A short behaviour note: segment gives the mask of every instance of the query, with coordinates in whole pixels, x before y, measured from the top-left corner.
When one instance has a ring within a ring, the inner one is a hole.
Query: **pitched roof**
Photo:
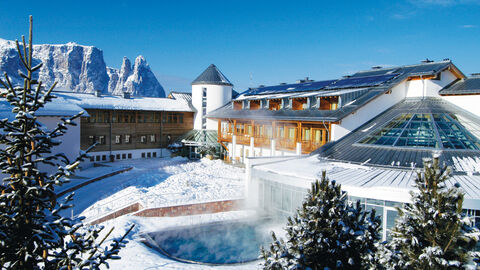
[[[205,84],[221,85],[234,86],[219,69],[213,64],[212,64],[203,72],[191,83],[192,85]]]
[[[275,111],[264,109],[256,110],[252,111],[248,110],[233,110],[233,101],[220,108],[207,114],[207,117],[216,118],[267,120],[276,119],[280,120],[313,121],[324,121],[335,122],[342,119],[377,97],[390,90],[391,88],[412,76],[427,75],[433,75],[450,68],[458,70],[451,61],[439,61],[441,62],[424,63],[413,65],[363,71],[358,72],[349,77],[336,80],[306,82],[298,84],[290,84],[249,89],[238,96],[234,101],[247,100],[253,100],[279,98],[288,98],[314,96],[342,96],[343,104],[336,110],[318,110],[314,109],[306,110],[298,110],[283,109]]]
[[[439,91],[440,96],[441,95],[463,95],[480,94],[480,76],[476,76],[474,77],[462,79],[450,85]]]
[[[350,196],[355,196],[401,202],[410,202],[410,197],[409,191],[414,190],[414,186],[417,175],[417,169],[405,168],[388,168],[363,165],[357,165],[340,162],[335,162],[319,159],[318,154],[305,157],[280,157],[258,158],[252,170],[255,170],[254,174],[258,177],[264,177],[269,180],[269,176],[263,176],[262,173],[273,174],[280,181],[291,181],[293,177],[296,186],[302,186],[306,189],[310,188],[311,182],[321,177],[323,171],[327,171],[327,177],[342,185],[342,189],[348,192]],[[480,159],[476,159],[476,162],[469,162],[473,165],[471,169],[465,172],[454,172],[445,184],[450,187],[459,183],[465,193],[465,198],[464,207],[469,208],[475,203],[475,208],[479,207],[480,191]]]
[[[88,113],[76,104],[69,102],[61,97],[56,97],[52,101],[45,103],[44,107],[40,108],[35,114],[37,116],[65,116],[70,117],[75,115],[83,111],[83,116],[88,116]],[[16,114],[12,112],[12,108],[13,108],[10,104],[5,98],[0,98],[0,118],[7,118],[11,120],[15,119]]]
[[[55,92],[55,95],[75,104],[84,109],[98,109],[121,110],[132,110],[155,111],[167,111],[188,112],[192,112],[194,111],[189,102],[182,99],[160,98],[144,97],[124,98],[120,96],[107,95],[97,96],[95,94],[87,93],[61,92]]]
[[[461,127],[467,131],[469,136],[473,135],[478,138],[478,132],[475,131],[475,126],[480,126],[480,118],[440,98],[412,98],[404,100],[350,133],[338,141],[328,143],[315,151],[311,154],[318,154],[324,159],[351,163],[371,165],[409,168],[412,167],[422,167],[422,158],[431,158],[433,154],[439,154],[440,160],[450,166],[453,166],[455,170],[461,170],[462,164],[461,160],[476,160],[480,161],[480,150],[459,149],[443,147],[439,148],[429,147],[402,147],[363,143],[365,139],[387,127],[391,126],[391,120],[403,114],[446,114],[450,115],[455,119],[464,119],[462,123],[469,123]],[[420,138],[421,134],[427,133],[422,126],[419,126],[412,136],[416,138]]]

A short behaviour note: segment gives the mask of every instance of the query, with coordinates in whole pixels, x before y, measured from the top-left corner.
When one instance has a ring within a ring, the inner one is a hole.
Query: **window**
[[[96,141],[95,140],[95,136],[91,135],[89,136],[88,137],[88,143],[91,145],[95,143]]]
[[[162,117],[162,122],[165,123],[183,123],[184,119],[183,118],[183,113],[178,113],[166,112],[168,113],[164,113]]]
[[[106,155],[102,155],[102,161],[105,161],[106,159]]]
[[[475,135],[477,129],[460,117],[454,114],[444,113],[418,113],[414,114],[402,114],[393,119],[382,127],[374,131],[359,143],[390,146],[431,148],[444,149],[467,149],[476,150],[480,149],[480,140]]]
[[[96,161],[100,161],[101,157],[102,156],[97,155],[99,156],[96,156]]]
[[[132,154],[130,153],[128,153],[128,159],[131,159],[132,158]]]
[[[151,158],[151,152],[148,152],[147,154],[147,158]]]
[[[124,139],[125,143],[129,144],[130,142],[131,144],[131,135],[124,135],[125,139],[125,141]]]
[[[157,157],[157,153],[155,152],[153,152],[152,155],[154,158]]]
[[[116,159],[120,159],[121,154],[120,156],[120,154],[116,154]]]
[[[121,136],[119,135],[115,135],[115,142],[116,144],[120,144],[121,142]]]
[[[98,140],[97,142],[102,145],[106,144],[105,136],[104,135],[100,135],[99,137],[98,135]]]
[[[156,137],[153,133],[153,135],[150,135],[150,142],[154,143],[155,141],[156,143]]]
[[[122,155],[122,159],[126,159],[126,154],[124,152]]]
[[[303,128],[302,131],[302,140],[306,141],[310,141],[311,137],[311,130],[308,128]]]
[[[141,153],[141,157],[144,158],[145,158],[145,153]]]
[[[94,162],[95,160],[95,159],[92,155],[90,158],[90,162]]]
[[[140,142],[142,143],[146,143],[147,139],[148,138],[144,135],[140,136]]]

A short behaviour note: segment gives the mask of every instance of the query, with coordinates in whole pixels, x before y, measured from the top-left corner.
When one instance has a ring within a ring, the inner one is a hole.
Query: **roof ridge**
[[[359,71],[354,74],[356,74],[364,72],[380,71],[383,70],[394,69],[410,67],[419,66],[430,65],[444,63],[453,63],[452,60],[442,60],[440,61],[435,61],[423,63],[422,62],[417,64],[403,65],[388,67],[384,67],[376,69],[368,69]]]

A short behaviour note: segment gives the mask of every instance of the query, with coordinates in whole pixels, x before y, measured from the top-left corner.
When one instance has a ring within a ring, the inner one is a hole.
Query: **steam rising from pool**
[[[149,233],[147,237],[149,244],[168,256],[179,261],[212,264],[228,264],[243,263],[257,260],[260,254],[260,246],[267,246],[272,241],[271,234],[272,228],[278,230],[278,226],[274,226],[269,220],[263,219],[252,221],[240,221],[218,222],[201,225],[177,228],[158,232]]]

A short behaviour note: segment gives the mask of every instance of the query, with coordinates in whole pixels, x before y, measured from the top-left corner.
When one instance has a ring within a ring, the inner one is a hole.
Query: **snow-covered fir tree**
[[[392,240],[379,250],[379,261],[388,269],[464,269],[471,260],[479,254],[472,253],[479,238],[479,231],[471,225],[471,220],[462,213],[462,205],[464,196],[458,183],[447,189],[446,184],[450,171],[448,167],[440,167],[438,156],[431,159],[424,160],[424,172],[419,172],[414,184],[419,191],[411,192],[412,204],[406,204],[403,209],[399,209],[399,216],[392,231]]]
[[[35,80],[33,75],[42,65],[32,66],[32,17],[30,17],[30,32],[28,45],[23,37],[23,45],[17,43],[17,48],[24,70],[18,71],[24,79],[24,87],[13,87],[7,75],[0,82],[6,92],[4,97],[12,107],[15,118],[12,122],[7,119],[0,120],[0,168],[5,177],[0,187],[0,264],[2,269],[96,269],[101,265],[107,264],[107,260],[118,258],[118,252],[126,242],[124,238],[132,228],[122,237],[106,241],[112,230],[105,234],[101,233],[102,227],[93,228],[83,224],[81,218],[70,218],[62,216],[58,212],[69,208],[73,194],[68,195],[64,200],[60,201],[55,194],[55,187],[65,182],[65,176],[70,175],[77,167],[88,151],[84,152],[75,160],[70,162],[64,154],[52,154],[51,148],[61,143],[59,139],[65,133],[69,125],[75,125],[74,120],[81,115],[63,119],[54,130],[48,130],[36,119],[36,111],[54,98],[52,91],[56,84],[46,90],[39,81]],[[56,172],[49,174],[38,169],[42,163],[59,168]]]
[[[363,209],[359,201],[355,203],[347,201],[347,194],[341,191],[341,186],[334,181],[329,181],[323,172],[321,181],[315,181],[301,207],[293,217],[289,217],[286,228],[286,240],[278,239],[276,235],[272,233],[273,241],[267,249],[262,248],[261,256],[264,260],[263,269],[368,269],[374,264],[376,248],[375,244],[380,238],[381,221],[374,211],[368,212]]]

